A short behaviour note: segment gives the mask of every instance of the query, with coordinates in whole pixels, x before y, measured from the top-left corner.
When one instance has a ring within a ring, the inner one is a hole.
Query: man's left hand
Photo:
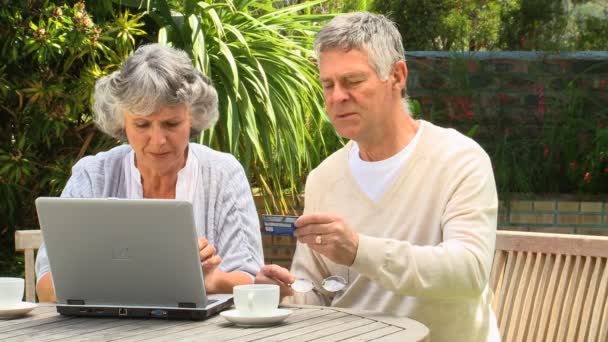
[[[295,223],[297,228],[294,234],[298,239],[299,242],[307,244],[312,249],[327,257],[334,262],[342,265],[351,266],[355,259],[357,251],[359,239],[358,233],[349,227],[342,217],[333,214],[319,213],[302,215]]]

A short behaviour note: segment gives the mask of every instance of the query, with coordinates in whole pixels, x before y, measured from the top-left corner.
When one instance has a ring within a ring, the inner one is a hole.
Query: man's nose
[[[332,99],[334,103],[337,103],[342,102],[348,99],[349,98],[349,94],[347,90],[343,87],[337,84],[335,84],[333,90],[332,95]]]

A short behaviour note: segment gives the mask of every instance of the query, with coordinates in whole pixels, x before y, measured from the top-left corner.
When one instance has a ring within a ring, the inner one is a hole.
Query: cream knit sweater
[[[432,341],[486,341],[498,331],[491,305],[492,295],[488,282],[495,246],[495,235],[497,215],[497,196],[490,159],[478,144],[454,130],[441,128],[425,121],[420,122],[424,126],[418,145],[393,184],[377,202],[371,201],[358,187],[349,169],[348,156],[352,143],[334,153],[308,176],[305,192],[305,213],[328,212],[341,215],[352,228],[359,232],[359,246],[354,264],[350,267],[335,264],[302,244],[298,243],[291,271],[297,278],[308,278],[319,284],[329,275],[342,275],[349,283],[346,289],[334,296],[328,293],[312,293],[287,298],[287,302],[363,309],[410,317],[429,326]]]

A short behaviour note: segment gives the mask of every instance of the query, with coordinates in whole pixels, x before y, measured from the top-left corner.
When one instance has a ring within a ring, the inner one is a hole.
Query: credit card
[[[281,235],[292,236],[296,228],[295,226],[295,222],[298,218],[298,216],[281,215],[262,215],[263,222],[264,228],[265,233],[273,235]]]

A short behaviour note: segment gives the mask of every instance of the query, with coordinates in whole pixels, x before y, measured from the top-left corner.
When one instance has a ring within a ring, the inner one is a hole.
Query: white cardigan
[[[189,143],[189,157],[197,158],[199,174],[192,200],[198,237],[206,237],[215,247],[222,261],[219,267],[223,272],[242,271],[254,278],[263,263],[263,252],[258,217],[250,187],[242,167],[232,155],[216,151],[199,144]],[[72,170],[72,174],[62,193],[61,197],[102,198],[109,197],[126,198],[126,179],[124,169],[125,156],[132,151],[130,145],[122,145],[96,155],[84,157],[76,163]],[[50,269],[45,248],[42,244],[36,259],[36,272],[38,280]]]

